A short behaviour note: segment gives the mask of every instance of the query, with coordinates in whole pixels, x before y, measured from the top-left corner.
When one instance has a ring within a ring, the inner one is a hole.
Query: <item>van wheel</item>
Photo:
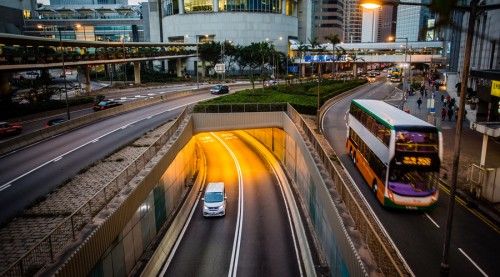
[[[372,184],[372,190],[375,196],[377,196],[377,190],[378,188],[376,180],[374,180]]]

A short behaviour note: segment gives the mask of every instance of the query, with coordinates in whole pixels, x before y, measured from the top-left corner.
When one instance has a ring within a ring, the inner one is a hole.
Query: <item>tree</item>
[[[331,36],[333,35],[325,36],[324,38],[332,43],[332,78],[335,78],[335,69],[336,45],[340,43],[340,39],[338,35],[336,33],[335,35]]]
[[[209,70],[213,69],[218,62],[221,61],[221,43],[212,41],[208,43],[199,44],[199,59],[207,63],[208,63],[208,68]]]
[[[302,54],[306,52],[308,50],[308,46],[300,42],[299,47],[298,45],[299,59],[299,80],[301,76],[301,71],[302,59],[303,55]]]
[[[311,51],[316,51],[314,52],[319,53],[323,52],[324,48],[325,47],[320,47],[320,44],[317,37],[312,37],[314,38],[308,39],[311,46]],[[320,75],[320,67],[321,63],[318,62],[318,72]],[[313,74],[313,66],[311,66],[312,72]]]

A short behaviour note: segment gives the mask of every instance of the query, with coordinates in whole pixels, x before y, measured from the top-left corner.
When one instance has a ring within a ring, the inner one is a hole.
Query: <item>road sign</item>
[[[217,64],[216,63],[215,68],[216,73],[225,73],[225,64]]]

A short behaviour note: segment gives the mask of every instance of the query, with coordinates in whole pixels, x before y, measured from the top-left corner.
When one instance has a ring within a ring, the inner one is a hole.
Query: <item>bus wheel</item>
[[[356,164],[357,160],[356,162],[356,154],[354,151],[352,154],[352,159],[354,164]]]
[[[376,180],[374,180],[372,186],[372,190],[375,196],[377,195],[377,184]]]

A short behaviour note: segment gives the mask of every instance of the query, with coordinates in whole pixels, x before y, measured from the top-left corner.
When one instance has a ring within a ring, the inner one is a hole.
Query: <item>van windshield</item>
[[[222,192],[207,192],[205,195],[205,200],[203,200],[207,203],[223,202],[224,197]]]

